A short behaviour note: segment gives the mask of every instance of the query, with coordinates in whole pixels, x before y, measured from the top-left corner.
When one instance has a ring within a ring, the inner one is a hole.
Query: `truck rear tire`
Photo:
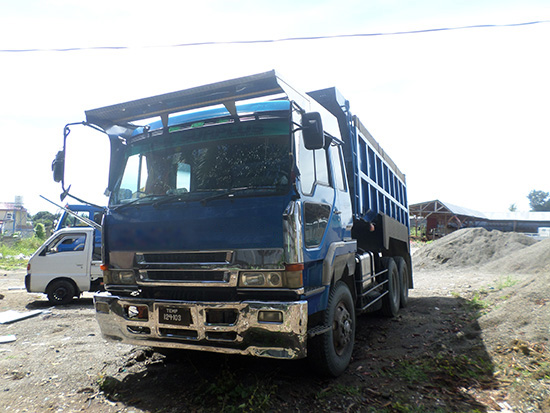
[[[400,307],[401,285],[397,265],[394,259],[390,257],[384,257],[381,259],[383,267],[388,270],[384,276],[387,281],[385,285],[385,290],[387,293],[382,299],[382,304],[381,313],[387,317],[395,317],[398,313]]]
[[[329,331],[319,336],[310,338],[308,352],[308,359],[312,367],[321,375],[336,377],[342,374],[346,369],[349,364],[352,354],[354,345],[356,324],[355,315],[355,310],[352,295],[347,285],[342,282],[338,282],[333,288],[330,294],[327,310],[324,313],[324,324],[332,327]]]
[[[399,256],[393,258],[396,262],[398,270],[399,278],[401,282],[400,289],[400,307],[405,308],[408,302],[409,286],[409,274],[408,267],[404,258]]]
[[[48,299],[52,304],[57,305],[64,305],[70,303],[73,299],[76,293],[74,285],[70,281],[66,280],[56,280],[49,285],[46,292]]]

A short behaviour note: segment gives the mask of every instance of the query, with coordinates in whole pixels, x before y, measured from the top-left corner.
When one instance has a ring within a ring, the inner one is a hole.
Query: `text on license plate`
[[[191,316],[189,308],[171,307],[159,307],[159,323],[168,324],[173,324],[187,326],[191,325]]]

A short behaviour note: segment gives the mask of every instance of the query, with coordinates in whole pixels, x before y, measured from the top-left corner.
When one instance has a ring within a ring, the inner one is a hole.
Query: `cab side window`
[[[329,169],[327,159],[327,153],[325,149],[309,150],[305,148],[301,135],[298,140],[299,141],[298,154],[298,160],[301,185],[303,194],[312,194],[314,185],[319,184],[330,186]]]
[[[86,234],[67,234],[63,235],[56,239],[47,247],[46,252],[48,254],[63,252],[83,251],[85,246],[86,238]]]
[[[328,185],[330,184],[326,153],[325,149],[314,150],[315,162],[316,182],[320,184]]]
[[[333,168],[333,175],[335,187],[339,190],[346,191],[346,187],[344,177],[343,165],[342,160],[341,149],[340,145],[334,144],[334,143],[329,146],[329,151],[331,159],[331,163]]]

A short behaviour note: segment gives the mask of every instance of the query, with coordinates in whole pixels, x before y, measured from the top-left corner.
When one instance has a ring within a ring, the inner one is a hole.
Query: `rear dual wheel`
[[[400,308],[405,308],[408,302],[408,297],[410,284],[408,267],[404,258],[399,256],[394,258],[397,266],[400,282],[401,280],[400,291]]]
[[[381,313],[387,317],[395,317],[399,311],[401,295],[401,282],[398,267],[395,260],[390,257],[383,257],[381,260],[382,265],[387,271],[382,280],[387,281],[385,285],[385,292],[387,292],[382,298],[382,304]]]

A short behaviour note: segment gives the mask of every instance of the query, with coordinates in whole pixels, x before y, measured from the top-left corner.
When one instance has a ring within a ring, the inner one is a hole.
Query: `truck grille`
[[[234,251],[170,251],[169,252],[149,253],[150,252],[136,253],[136,260],[139,273],[139,284],[159,287],[164,286],[175,286],[197,287],[201,286],[216,287],[236,287],[238,274],[237,270],[228,268],[232,263]]]
[[[230,277],[229,272],[223,271],[198,271],[194,270],[178,271],[161,270],[157,271],[145,271],[146,276],[145,278],[151,281],[168,281],[191,282],[228,282]]]

